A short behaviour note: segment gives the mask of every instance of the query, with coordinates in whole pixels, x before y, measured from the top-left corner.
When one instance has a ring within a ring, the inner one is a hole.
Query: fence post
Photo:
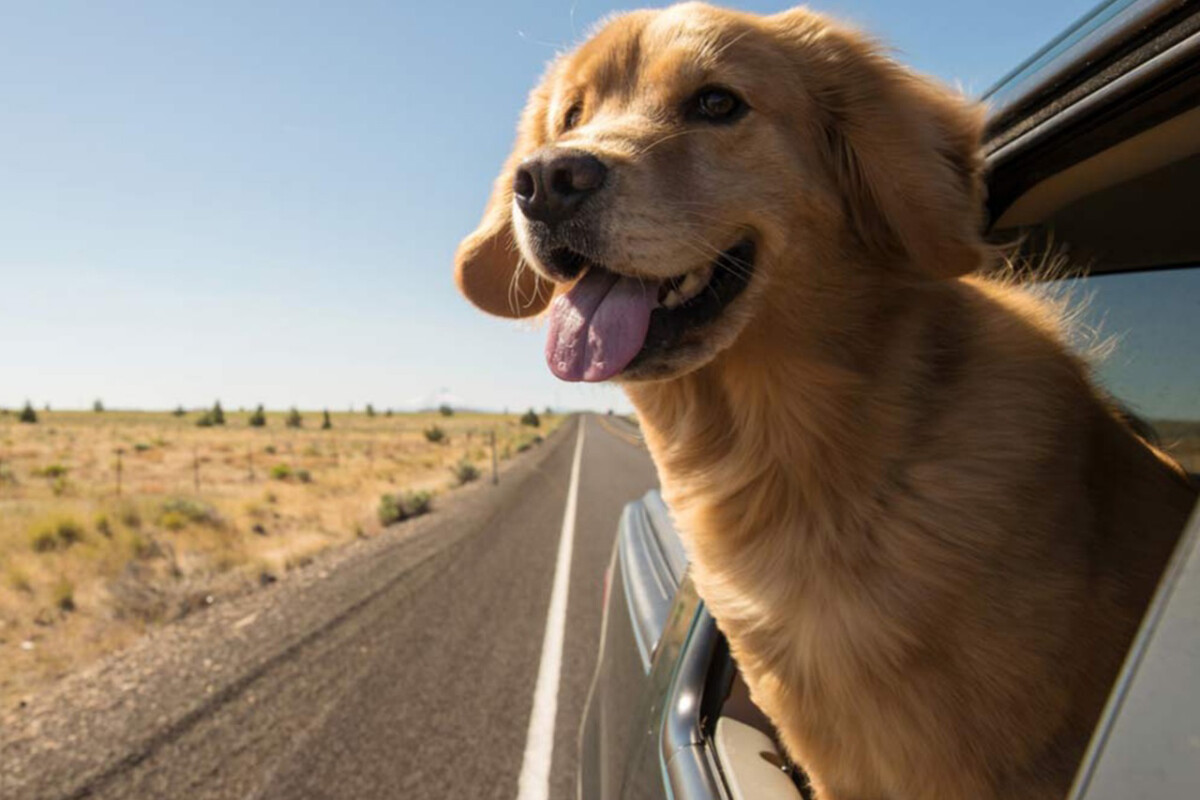
[[[496,436],[495,431],[493,428],[490,433],[490,438],[492,461],[492,481],[493,485],[498,484],[498,465],[496,447]]]

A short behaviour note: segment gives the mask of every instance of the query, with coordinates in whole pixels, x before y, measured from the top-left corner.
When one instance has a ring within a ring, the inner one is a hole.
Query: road
[[[130,695],[125,701],[96,701],[97,710],[43,729],[39,736],[58,739],[54,747],[31,750],[30,740],[0,748],[12,768],[3,795],[37,798],[253,798],[260,800],[407,798],[516,798],[575,451],[578,425],[584,428],[548,797],[574,798],[576,734],[598,644],[603,579],[621,507],[657,483],[651,460],[620,420],[584,415],[566,423],[526,468],[514,467],[497,488],[482,487],[395,546],[324,571],[308,585],[284,588],[261,612],[235,608],[202,624],[176,645],[158,644],[173,660],[153,671],[154,691],[133,690],[104,673],[95,679]]]

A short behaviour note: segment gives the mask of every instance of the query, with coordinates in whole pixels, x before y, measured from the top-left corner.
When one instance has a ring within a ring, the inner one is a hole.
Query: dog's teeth
[[[672,288],[661,302],[662,307],[669,309],[673,309],[682,303],[682,298],[678,290]]]
[[[710,265],[700,269],[696,270],[687,274],[684,279],[678,290],[684,301],[689,300],[698,294],[707,284],[712,274],[713,269]]]

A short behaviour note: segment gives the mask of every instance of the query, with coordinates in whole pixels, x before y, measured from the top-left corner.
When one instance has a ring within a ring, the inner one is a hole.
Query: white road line
[[[580,418],[579,426],[557,557],[551,596],[532,708],[519,782],[517,800],[548,800],[566,617],[570,572],[575,531],[580,466],[584,439],[584,419]]]

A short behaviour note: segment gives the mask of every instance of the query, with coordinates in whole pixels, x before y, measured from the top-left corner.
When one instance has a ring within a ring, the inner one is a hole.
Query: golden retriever
[[[480,308],[505,317],[548,313],[548,366],[563,380],[619,380],[636,407],[667,499],[690,552],[695,583],[728,641],[752,693],[820,798],[1059,798],[1065,794],[1138,622],[1197,495],[1183,472],[1134,434],[1090,381],[1087,366],[1064,346],[1059,313],[1010,286],[969,276],[990,259],[981,235],[981,107],[888,59],[868,38],[801,8],[764,18],[693,3],[612,18],[577,50],[555,60],[531,97],[480,227],[459,246],[457,285]]]

